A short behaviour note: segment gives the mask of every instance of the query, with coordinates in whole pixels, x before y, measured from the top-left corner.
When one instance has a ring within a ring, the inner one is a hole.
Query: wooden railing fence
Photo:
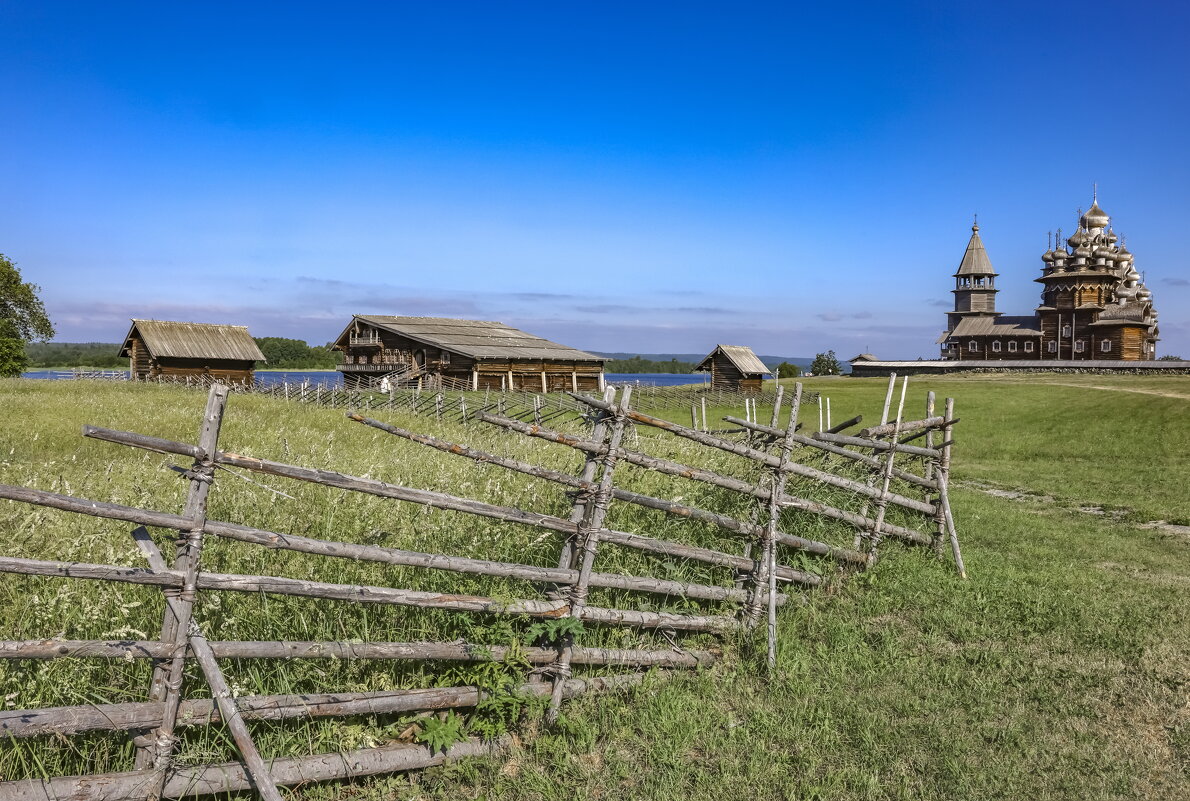
[[[133,536],[147,558],[149,568],[0,557],[0,572],[159,586],[167,600],[160,639],[148,641],[0,641],[0,659],[45,659],[68,657],[152,659],[155,666],[146,702],[0,711],[0,739],[103,730],[131,732],[137,747],[133,770],[121,773],[0,782],[0,799],[163,798],[254,789],[262,798],[278,798],[277,786],[411,769],[502,748],[506,741],[465,741],[440,754],[424,746],[396,744],[344,753],[263,758],[245,721],[440,710],[476,706],[485,692],[478,687],[233,697],[217,661],[228,658],[462,660],[500,660],[506,648],[452,642],[215,642],[195,623],[194,608],[203,592],[251,592],[556,621],[556,642],[523,651],[532,670],[517,692],[548,697],[551,718],[567,696],[636,684],[648,668],[693,668],[714,663],[714,651],[685,649],[676,638],[683,633],[723,634],[757,628],[767,609],[768,665],[776,666],[777,607],[799,597],[788,588],[818,588],[840,571],[863,569],[877,560],[884,538],[940,549],[947,538],[960,573],[962,562],[947,493],[954,418],[950,399],[942,416],[933,416],[933,393],[928,396],[926,418],[903,421],[905,383],[897,416],[849,437],[838,432],[861,419],[808,435],[797,433],[804,391],[796,384],[782,429],[783,387],[776,391],[770,425],[728,417],[747,437],[737,440],[670,422],[634,408],[634,388],[608,389],[601,398],[566,395],[590,417],[589,433],[575,434],[491,410],[467,412],[475,420],[576,450],[586,457],[577,476],[398,427],[353,411],[349,419],[406,441],[558,484],[572,495],[571,513],[563,517],[321,469],[303,467],[219,450],[219,435],[229,389],[212,386],[197,445],[91,426],[83,427],[88,438],[191,459],[188,496],[181,515],[0,484],[0,498],[136,524]],[[542,566],[306,537],[209,519],[206,508],[218,467],[233,468],[532,527],[560,537],[557,563]],[[307,554],[535,582],[541,597],[513,599],[205,571],[201,564],[204,539],[209,536]],[[744,498],[766,518],[757,522],[616,486],[623,464],[717,488]],[[609,527],[612,502],[642,507],[726,531],[742,545],[736,553]],[[744,459],[745,477],[657,456],[626,444],[637,428],[661,431],[701,446],[696,452],[724,451]],[[174,760],[179,726],[226,725],[240,755],[239,762],[183,767]],[[665,650],[592,648],[576,643],[585,625],[639,627],[667,632],[673,647]],[[800,536],[787,529],[789,510],[846,524],[858,533],[851,547]],[[606,546],[634,549],[661,559],[656,576],[596,570]],[[679,599],[687,606],[678,612],[659,609],[656,601],[610,606],[590,604],[590,590],[604,588]],[[862,514],[794,493],[789,480],[823,486],[868,503]],[[692,561],[724,569],[721,584],[675,580],[672,566]],[[183,699],[181,678],[187,659],[198,663],[213,699]],[[166,563],[145,526],[177,532],[173,564]],[[574,678],[573,666],[616,666],[628,672],[603,678]],[[835,567],[817,571],[785,563],[799,552]],[[839,474],[837,459],[865,467],[874,481]],[[920,527],[891,523],[885,514],[893,508],[926,524]],[[691,600],[712,608],[690,609]]]

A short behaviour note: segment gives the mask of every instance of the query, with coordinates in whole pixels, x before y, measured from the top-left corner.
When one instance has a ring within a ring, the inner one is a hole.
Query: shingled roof
[[[973,225],[971,238],[955,276],[976,275],[997,275],[992,265],[979,235],[979,225]]]
[[[606,358],[553,342],[498,322],[445,318],[374,315],[354,315],[354,319],[428,345],[476,359],[513,359],[605,362]]]
[[[717,353],[723,353],[729,360],[743,375],[769,375],[773,372],[763,363],[749,347],[725,345],[720,344],[698,364],[695,371],[710,371],[710,362]]]
[[[133,333],[138,333],[152,357],[247,361],[267,361],[245,326],[133,319],[131,328],[126,336],[119,355],[129,357]]]
[[[1002,315],[997,317],[983,316],[961,318],[953,331],[945,332],[935,341],[938,345],[953,337],[958,338],[970,336],[998,335],[1003,336],[1042,336],[1036,318],[1031,316],[1012,316]]]

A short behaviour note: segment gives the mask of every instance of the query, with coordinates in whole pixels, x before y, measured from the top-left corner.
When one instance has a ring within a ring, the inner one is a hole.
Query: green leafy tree
[[[307,369],[332,368],[336,365],[335,352],[330,349],[330,345],[311,347],[303,340],[278,337],[259,337],[254,340],[268,361],[268,367],[274,369]]]
[[[38,296],[39,287],[23,281],[16,264],[0,253],[0,376],[18,376],[27,367],[28,359],[25,350],[26,343],[32,341],[46,341],[54,336],[54,329],[45,311],[44,305]]]
[[[796,365],[783,361],[777,365],[776,372],[778,379],[797,377],[801,374],[800,368]]]
[[[838,375],[842,374],[842,368],[833,350],[829,350],[824,353],[818,353],[811,364],[810,371],[814,376],[829,375]]]
[[[1160,357],[1156,360],[1161,361],[1180,361],[1183,359],[1181,357],[1176,355],[1169,354]]]

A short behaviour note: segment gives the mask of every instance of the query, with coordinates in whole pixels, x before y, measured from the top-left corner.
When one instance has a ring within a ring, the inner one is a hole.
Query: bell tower
[[[995,287],[996,273],[990,261],[979,234],[980,229],[977,222],[972,227],[972,233],[958,270],[954,275],[956,283],[952,291],[955,299],[954,310],[948,313],[948,331],[953,331],[964,317],[996,317],[1000,315],[995,309],[995,296],[998,291]]]

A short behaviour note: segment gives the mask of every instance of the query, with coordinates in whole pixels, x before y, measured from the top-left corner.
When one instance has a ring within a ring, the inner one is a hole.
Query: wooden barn
[[[603,358],[553,342],[497,322],[442,318],[369,315],[355,315],[332,347],[344,354],[340,367],[347,387],[451,389],[456,390],[511,389],[533,392],[598,391],[604,387]]]
[[[761,392],[763,377],[773,374],[749,347],[725,345],[720,344],[697,365],[696,371],[711,372],[711,389],[748,392]]]
[[[162,377],[198,377],[218,380],[231,384],[249,384],[253,383],[255,364],[266,360],[246,328],[242,326],[134,319],[119,354],[128,357],[130,362],[130,374],[133,380],[150,380]]]

